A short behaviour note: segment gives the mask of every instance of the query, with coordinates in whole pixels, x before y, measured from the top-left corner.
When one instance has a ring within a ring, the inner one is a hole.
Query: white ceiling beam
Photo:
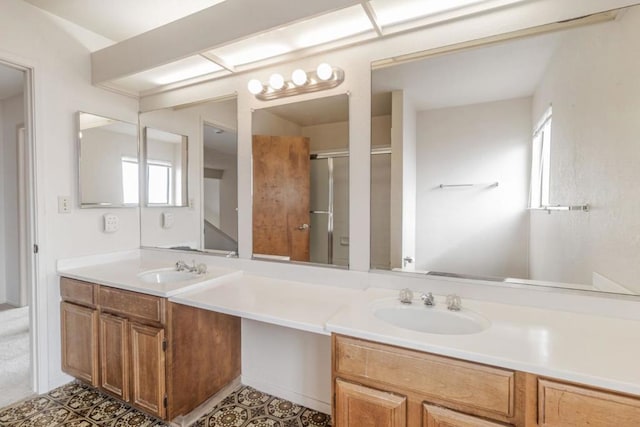
[[[92,53],[92,82],[96,84],[117,79],[170,63],[176,60],[205,52],[219,46],[279,27],[289,23],[359,4],[362,0],[296,0],[228,0],[201,11],[124,41]]]
[[[226,61],[222,58],[218,56],[208,52],[205,52],[200,54],[200,56],[218,65],[231,72],[235,72],[235,66]]]
[[[369,1],[370,0],[364,0],[366,1],[361,1],[361,5],[375,30],[379,37],[383,35],[382,29],[378,21],[376,13]]]

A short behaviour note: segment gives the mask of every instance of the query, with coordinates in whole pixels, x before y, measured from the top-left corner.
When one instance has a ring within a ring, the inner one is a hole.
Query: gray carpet
[[[0,391],[0,408],[25,398],[32,394],[30,385],[29,322],[29,307],[23,307],[0,311]]]

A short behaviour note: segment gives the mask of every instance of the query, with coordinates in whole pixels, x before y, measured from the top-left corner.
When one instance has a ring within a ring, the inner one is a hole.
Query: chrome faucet
[[[453,311],[459,311],[461,308],[461,299],[458,295],[454,294],[449,294],[451,295],[447,295],[446,300],[447,309]]]
[[[185,271],[193,273],[202,274],[206,273],[207,269],[206,264],[202,263],[196,265],[195,260],[192,260],[192,266],[189,266],[185,261],[180,260],[176,262],[176,271]]]
[[[434,296],[433,295],[430,291],[428,294],[423,293],[421,296],[421,299],[426,306],[432,307],[436,305]]]

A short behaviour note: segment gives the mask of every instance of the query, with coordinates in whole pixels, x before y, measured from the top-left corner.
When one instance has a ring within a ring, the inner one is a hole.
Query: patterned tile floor
[[[28,399],[5,408],[0,409],[0,426],[6,427],[163,427],[168,425],[139,411],[80,382],[73,382],[48,393]],[[194,423],[192,427],[327,427],[332,424],[329,416],[261,392],[246,386],[241,386],[223,400],[210,412]]]

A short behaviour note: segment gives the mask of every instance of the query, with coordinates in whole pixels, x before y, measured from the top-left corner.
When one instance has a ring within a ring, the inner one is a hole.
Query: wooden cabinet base
[[[62,363],[63,371],[158,418],[172,420],[181,415],[186,415],[237,378],[241,368],[241,335],[240,318],[169,302],[164,298],[132,292],[62,277],[60,282],[62,301],[61,307]]]

